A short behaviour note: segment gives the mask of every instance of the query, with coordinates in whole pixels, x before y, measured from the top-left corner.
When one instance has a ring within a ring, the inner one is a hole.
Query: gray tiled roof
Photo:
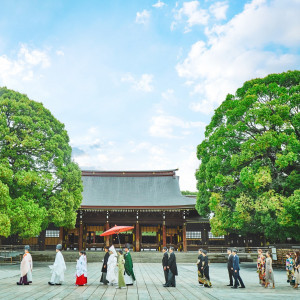
[[[83,197],[82,206],[110,206],[114,207],[135,206],[151,207],[158,206],[164,206],[168,207],[175,206],[180,206],[184,207],[195,206],[196,199],[182,196],[179,187],[179,178],[176,176],[128,177],[109,177],[87,176],[82,176],[83,186]]]

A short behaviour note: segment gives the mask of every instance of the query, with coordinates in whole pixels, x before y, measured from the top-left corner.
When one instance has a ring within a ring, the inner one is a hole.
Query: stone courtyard
[[[276,289],[259,287],[256,271],[256,267],[255,263],[241,263],[241,276],[247,288],[234,290],[226,286],[228,283],[228,278],[226,264],[218,263],[214,263],[210,265],[211,280],[213,285],[211,289],[200,287],[197,281],[196,268],[195,264],[185,263],[178,264],[179,276],[176,277],[177,283],[176,288],[164,288],[162,268],[159,263],[135,263],[134,267],[137,279],[136,285],[120,290],[110,286],[104,286],[99,284],[101,265],[100,263],[88,263],[88,286],[78,287],[74,286],[75,278],[75,263],[67,263],[67,270],[65,276],[65,283],[61,286],[50,286],[46,283],[50,280],[50,274],[49,263],[39,262],[34,264],[33,277],[33,284],[29,286],[17,286],[16,282],[19,278],[19,265],[0,264],[1,294],[0,298],[5,300],[14,299],[46,299],[51,299],[55,300],[66,299],[115,299],[120,300],[124,299],[133,300],[151,299],[155,300],[164,299],[185,299],[189,300],[196,299],[283,299],[300,299],[300,290],[293,290],[286,282],[286,275],[284,270],[274,270]]]

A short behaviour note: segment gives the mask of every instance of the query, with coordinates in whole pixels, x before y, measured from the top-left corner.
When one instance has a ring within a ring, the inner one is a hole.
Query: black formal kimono
[[[168,266],[168,260],[169,258],[167,250],[163,255],[162,264],[164,271],[165,280],[165,284],[167,284],[168,280],[168,275],[169,269],[167,268]]]
[[[209,269],[208,258],[209,257],[205,256],[203,258],[203,266],[204,282],[204,286],[207,287],[211,287],[210,277],[209,274]]]
[[[232,286],[233,286],[233,279],[234,275],[233,268],[233,256],[231,253],[228,257],[227,267],[228,269],[228,273],[230,281],[229,285]]]
[[[101,282],[104,284],[108,284],[108,281],[106,280],[107,270],[107,265],[108,259],[110,255],[109,252],[106,252],[106,253],[103,260],[102,271],[101,269],[102,275],[100,281]]]
[[[168,274],[168,281],[166,285],[170,287],[170,286],[175,287],[176,285],[175,276],[179,275],[178,274],[176,260],[175,254],[176,253],[172,252],[168,260],[169,273]]]
[[[204,277],[203,270],[201,267],[203,266],[203,256],[201,253],[198,257],[198,262],[199,260],[198,267],[198,280],[199,284],[203,285],[204,281]]]

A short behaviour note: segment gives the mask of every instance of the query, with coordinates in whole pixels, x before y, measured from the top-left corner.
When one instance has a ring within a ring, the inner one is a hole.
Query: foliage
[[[183,195],[187,195],[196,196],[197,194],[197,192],[193,192],[189,191],[185,190],[187,191],[181,191],[182,196]]]
[[[42,104],[31,100],[27,96],[5,88],[0,88],[0,235],[7,236],[18,233],[20,237],[29,237],[38,235],[49,223],[53,223],[57,226],[73,227],[76,220],[76,211],[79,207],[82,199],[81,193],[82,189],[81,172],[77,164],[71,161],[71,148],[69,144],[69,138],[63,124],[54,118],[50,111],[44,108]]]
[[[300,86],[300,71],[289,71],[281,74],[272,74],[262,79],[256,79],[245,82],[243,86],[237,90],[235,95],[227,95],[226,100],[216,109],[213,117],[205,132],[205,138],[197,149],[197,155],[201,163],[196,175],[198,192],[196,207],[200,215],[205,216],[213,213],[211,224],[213,233],[217,235],[236,231],[240,234],[253,233],[264,233],[270,240],[289,236],[300,239],[299,220],[300,174],[299,156],[300,144],[299,138],[300,132],[300,98],[299,94]]]

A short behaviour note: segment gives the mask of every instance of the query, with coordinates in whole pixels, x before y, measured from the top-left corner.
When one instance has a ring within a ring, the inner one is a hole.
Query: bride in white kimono
[[[62,248],[62,245],[60,244],[59,243],[56,247],[56,256],[54,264],[51,266],[49,266],[51,270],[52,274],[51,280],[47,283],[50,285],[61,285],[64,280],[64,273],[66,270],[66,265],[63,256],[61,252]]]
[[[110,282],[108,283],[111,285],[118,284],[118,277],[117,258],[117,254],[115,249],[113,245],[109,248],[110,254],[107,264],[107,273],[106,280]]]

